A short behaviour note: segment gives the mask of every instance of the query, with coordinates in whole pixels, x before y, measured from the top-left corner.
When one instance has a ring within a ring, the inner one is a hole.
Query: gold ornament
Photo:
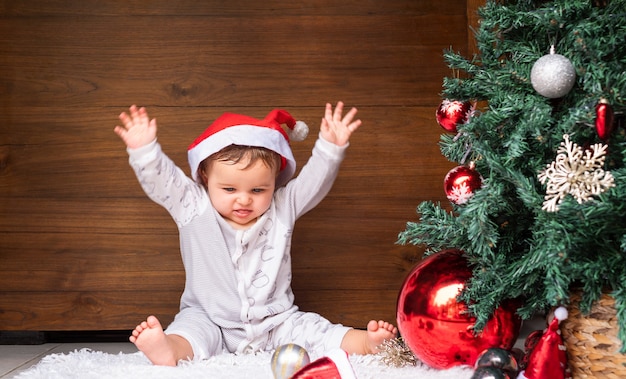
[[[401,336],[391,340],[385,340],[378,348],[380,352],[378,353],[382,358],[382,362],[389,366],[399,367],[403,367],[408,365],[415,366],[420,362],[414,354],[405,343]]]

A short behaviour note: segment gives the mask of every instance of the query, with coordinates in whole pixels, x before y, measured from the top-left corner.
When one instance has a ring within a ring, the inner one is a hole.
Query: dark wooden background
[[[333,190],[321,205],[301,219],[296,227],[293,244],[295,301],[305,310],[319,312],[332,321],[362,328],[371,317],[394,321],[397,295],[406,273],[422,256],[419,248],[394,244],[406,221],[418,219],[414,209],[421,200],[446,201],[442,189],[443,177],[453,165],[440,155],[437,142],[442,131],[434,119],[443,77],[450,74],[441,57],[445,48],[468,52],[468,21],[473,18],[474,1],[456,0],[427,1],[415,0],[266,0],[171,0],[108,2],[96,0],[1,0],[0,5],[0,330],[128,330],[149,314],[157,314],[166,324],[174,317],[184,282],[176,228],[167,212],[146,198],[128,165],[124,145],[113,132],[118,114],[134,103],[142,105],[159,121],[159,139],[165,151],[187,172],[186,147],[221,112],[230,111],[262,118],[273,108],[284,107],[313,130],[307,141],[292,144],[299,166],[308,159],[326,102],[345,101],[347,106],[356,106],[364,125],[352,138],[348,156]]]

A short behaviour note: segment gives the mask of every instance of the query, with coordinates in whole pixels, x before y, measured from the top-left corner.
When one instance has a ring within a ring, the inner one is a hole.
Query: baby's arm
[[[343,146],[347,144],[351,135],[361,124],[361,119],[353,120],[357,112],[357,109],[353,107],[342,119],[343,102],[339,101],[336,106],[334,112],[333,112],[331,103],[326,104],[325,116],[322,120],[320,128],[321,136],[327,141],[333,143],[338,146]]]
[[[145,108],[137,108],[134,104],[130,109],[130,114],[122,113],[119,117],[124,126],[116,126],[114,130],[126,144],[130,162],[141,185],[147,195],[154,201],[166,208],[179,227],[187,223],[207,208],[208,199],[202,187],[186,176],[182,170],[168,157],[163,153],[160,146],[156,141],[157,125],[155,119],[150,120]]]
[[[351,135],[361,124],[361,120],[353,120],[357,112],[357,108],[352,108],[342,119],[343,103],[339,101],[333,113],[332,104],[327,103],[324,117],[320,127],[320,138],[317,140],[310,159],[302,168],[298,176],[287,185],[285,190],[280,192],[293,204],[289,209],[293,211],[296,219],[317,205],[329,192],[335,180]]]
[[[150,120],[146,110],[144,107],[138,108],[134,105],[129,108],[130,115],[124,112],[119,115],[119,119],[123,122],[123,126],[116,126],[114,130],[117,135],[124,141],[128,148],[135,149],[145,146],[156,139],[157,129],[156,119]]]

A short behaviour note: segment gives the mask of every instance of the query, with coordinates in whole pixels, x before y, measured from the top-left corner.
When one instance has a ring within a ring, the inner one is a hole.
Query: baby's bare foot
[[[378,347],[386,340],[390,340],[396,337],[398,331],[395,326],[387,322],[381,320],[379,321],[371,320],[367,326],[367,334],[368,346],[369,350],[373,353],[377,353],[379,351]]]
[[[177,362],[174,351],[158,319],[154,316],[149,316],[146,321],[141,323],[133,330],[129,340],[136,345],[139,350],[143,352],[150,361],[155,365],[176,366]]]

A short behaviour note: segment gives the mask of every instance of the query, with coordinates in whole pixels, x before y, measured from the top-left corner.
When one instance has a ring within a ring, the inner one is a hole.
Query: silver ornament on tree
[[[531,70],[530,78],[533,88],[540,94],[545,97],[553,99],[560,98],[566,95],[573,88],[576,78],[575,68],[569,59],[562,55],[556,53],[553,45],[550,50],[550,54],[545,55],[536,61]]]

